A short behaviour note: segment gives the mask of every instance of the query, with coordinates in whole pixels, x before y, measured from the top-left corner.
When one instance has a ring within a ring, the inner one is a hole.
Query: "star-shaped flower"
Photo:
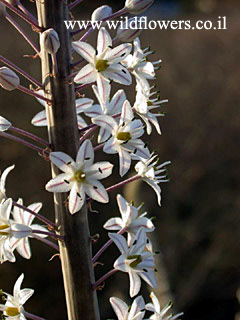
[[[164,116],[164,113],[158,112],[160,113],[151,113],[151,110],[161,107],[162,104],[168,102],[168,100],[161,100],[157,97],[158,98],[150,98],[158,92],[154,92],[150,93],[151,89],[152,88],[144,90],[141,86],[137,85],[137,93],[135,102],[133,107],[135,112],[142,118],[146,125],[147,134],[151,135],[152,129],[151,124],[155,127],[159,135],[160,133],[161,135],[160,127],[157,118],[158,117]]]
[[[4,170],[0,177],[0,201],[2,201],[5,197],[6,199],[6,189],[5,187],[7,175],[8,175],[10,171],[14,169],[15,165],[13,165],[9,167]]]
[[[137,232],[140,228],[144,228],[144,232],[152,232],[155,228],[151,220],[145,217],[147,214],[147,212],[142,213],[144,214],[139,215],[139,211],[142,206],[136,207],[129,203],[118,193],[117,198],[118,205],[122,218],[117,217],[109,219],[104,225],[103,227],[108,230],[120,230],[125,229],[128,235],[128,246],[131,246],[133,242]],[[150,249],[152,245],[149,245],[149,240],[147,240],[148,249]]]
[[[81,129],[87,126],[87,124],[85,121],[79,114],[85,112],[85,110],[92,106],[93,102],[93,100],[88,98],[80,98],[75,100],[76,111],[78,124],[78,128]],[[46,110],[42,110],[44,111],[41,111],[34,116],[31,122],[34,126],[47,126],[47,119]],[[43,100],[39,98],[37,98],[38,102],[45,107],[47,106],[46,102]],[[43,96],[44,98],[44,91],[39,89],[38,94]]]
[[[123,105],[122,111],[119,123],[112,117],[107,115],[103,115],[93,119],[92,122],[100,126],[106,130],[111,133],[112,137],[105,143],[103,150],[104,152],[112,154],[119,153],[119,160],[120,164],[119,169],[120,176],[125,175],[130,168],[132,155],[137,155],[144,158],[148,158],[150,153],[144,142],[138,138],[143,135],[144,131],[142,123],[140,120],[134,120],[134,116],[131,105],[127,99]]]
[[[21,274],[19,278],[17,280],[14,286],[13,293],[13,295],[3,292],[3,293],[6,297],[6,301],[5,305],[1,304],[0,305],[0,310],[4,313],[2,314],[8,318],[6,319],[21,320],[26,320],[26,318],[24,314],[24,308],[23,306],[28,299],[33,295],[34,291],[33,289],[21,289],[21,285],[24,278],[24,274]]]
[[[137,171],[138,175],[142,177],[142,180],[149,184],[153,189],[155,192],[157,196],[159,206],[161,206],[161,190],[158,184],[161,182],[167,182],[169,181],[166,175],[166,170],[165,166],[171,163],[170,161],[165,162],[157,166],[158,160],[156,160],[157,156],[152,153],[148,159],[140,159],[140,160],[135,166],[135,170]]]
[[[74,50],[82,56],[88,63],[87,65],[82,68],[74,78],[74,82],[78,83],[83,84],[91,83],[97,81],[98,88],[102,87],[100,93],[105,91],[106,84],[111,80],[124,85],[130,85],[132,82],[131,76],[127,69],[120,64],[120,63],[130,52],[132,48],[132,44],[128,43],[121,44],[113,49],[112,46],[112,40],[110,35],[103,26],[99,31],[98,35],[97,44],[97,51],[89,44],[85,42],[81,41],[77,41],[72,43]],[[106,99],[103,93],[102,100]]]
[[[110,302],[114,311],[118,318],[118,320],[142,320],[144,316],[145,312],[144,310],[145,306],[144,300],[142,296],[137,296],[139,297],[135,298],[130,308],[125,302],[120,299],[116,297],[112,297],[110,298]]]
[[[101,86],[98,90],[97,86],[93,85],[92,87],[95,94],[100,104],[96,104],[88,108],[85,112],[85,113],[88,117],[95,118],[101,115],[108,115],[112,116],[121,112],[123,104],[126,99],[126,96],[124,91],[122,90],[118,90],[110,100],[110,95],[111,85],[107,83],[105,89],[105,93],[106,99],[103,100],[102,97],[104,94],[103,92],[99,93],[103,88]],[[101,127],[99,132],[98,139],[98,143],[101,143],[105,141],[109,138],[110,134],[110,132],[105,129]]]
[[[178,318],[184,314],[182,313],[180,313],[174,316],[170,315],[167,315],[168,312],[172,306],[172,302],[167,305],[161,310],[160,304],[154,292],[151,292],[150,296],[152,300],[152,303],[150,303],[146,304],[145,309],[155,314],[151,315],[149,319],[154,320],[174,320]]]
[[[122,235],[115,233],[110,233],[109,236],[116,245],[121,252],[121,256],[115,261],[114,266],[115,269],[125,272],[129,274],[130,284],[130,296],[133,297],[138,294],[141,286],[141,281],[140,277],[155,289],[157,285],[155,274],[155,265],[153,255],[150,251],[145,251],[147,242],[146,234],[143,228],[140,228],[137,233],[134,241],[132,245],[128,247],[126,239]]]
[[[136,38],[133,43],[134,45],[134,50],[133,54],[130,54],[123,60],[121,62],[135,77],[138,84],[145,89],[149,89],[150,85],[149,87],[148,79],[152,80],[155,79],[155,69],[154,65],[160,63],[161,61],[159,60],[155,62],[150,62],[145,60],[148,55],[153,53],[153,51],[149,51],[148,47],[142,51],[139,38]]]
[[[108,195],[103,185],[98,181],[111,175],[113,165],[109,162],[106,161],[93,164],[94,156],[94,151],[90,140],[85,140],[78,150],[77,156],[75,161],[68,155],[62,152],[50,152],[50,160],[64,173],[58,175],[47,183],[46,189],[51,192],[66,192],[70,191],[68,206],[70,213],[73,214],[80,210],[84,203],[86,194],[93,199],[106,204],[109,200]]]
[[[35,230],[47,232],[48,230],[42,226],[37,224],[32,224],[33,220],[34,220],[35,216],[28,212],[16,206],[14,206],[13,210],[13,214],[14,222],[18,224],[24,225],[28,227],[33,230]],[[21,256],[26,259],[30,259],[31,257],[31,251],[29,241],[29,237],[34,237],[34,234],[30,234],[28,238],[27,236],[17,241],[16,246],[15,243],[12,244],[16,249]],[[34,203],[28,206],[28,208],[34,212],[37,213],[39,212],[42,206],[42,203]],[[17,203],[21,205],[23,205],[23,200],[19,199]],[[39,237],[45,238],[47,236],[44,234],[38,234]]]
[[[10,219],[10,215],[12,207],[12,199],[3,200],[0,204],[0,264],[6,261],[15,262],[15,257],[13,253],[19,239],[23,238],[27,236],[31,233],[31,229],[21,224],[16,223]]]

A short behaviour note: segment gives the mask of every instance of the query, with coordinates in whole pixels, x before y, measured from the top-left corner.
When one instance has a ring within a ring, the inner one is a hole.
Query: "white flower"
[[[47,183],[46,189],[51,192],[66,192],[70,191],[69,201],[68,205],[70,213],[73,214],[80,210],[84,203],[86,194],[93,199],[106,204],[109,200],[108,195],[102,184],[98,181],[109,176],[112,172],[113,165],[106,161],[93,164],[94,156],[94,151],[90,140],[85,140],[79,149],[76,158],[76,162],[69,156],[62,152],[50,152],[50,160],[64,173],[58,175]]]
[[[151,252],[145,250],[147,242],[146,234],[143,228],[140,228],[137,233],[134,241],[132,245],[128,248],[126,239],[122,235],[115,233],[110,233],[109,236],[114,242],[120,251],[122,255],[115,261],[114,266],[115,269],[125,272],[129,274],[130,284],[130,296],[132,297],[138,294],[141,286],[141,281],[140,277],[145,281],[151,286],[155,288],[157,287],[157,284],[155,274],[155,265],[153,255]]]
[[[156,64],[160,63],[160,60],[153,63],[145,60],[148,55],[153,53],[153,51],[149,51],[149,47],[143,50],[141,49],[139,37],[134,40],[134,50],[133,54],[129,54],[121,63],[134,75],[138,84],[145,89],[145,90],[150,88],[149,84],[147,80],[149,79],[151,80],[155,79],[155,69],[154,64]]]
[[[99,31],[98,35],[97,44],[97,51],[89,44],[85,42],[81,41],[77,41],[72,43],[74,50],[82,56],[88,63],[88,64],[81,69],[75,77],[74,80],[77,83],[84,84],[91,83],[97,81],[97,83],[100,93],[105,91],[106,84],[111,80],[126,85],[130,85],[132,81],[131,76],[126,68],[119,64],[130,52],[132,48],[132,44],[128,43],[122,44],[112,49],[112,40],[109,33],[102,27]],[[105,96],[103,93],[102,99],[104,100]],[[102,87],[102,90],[99,88]]]
[[[24,315],[24,308],[23,306],[28,299],[33,295],[34,291],[33,289],[21,289],[21,285],[24,278],[24,274],[21,274],[19,278],[17,280],[14,286],[13,293],[13,295],[3,292],[4,295],[6,295],[6,301],[5,305],[0,304],[0,310],[4,313],[2,314],[8,318],[6,319],[21,320],[26,320],[25,316]]]
[[[13,209],[13,213],[14,223],[15,223],[29,227],[31,230],[35,230],[47,232],[48,230],[42,226],[37,224],[32,224],[33,220],[34,220],[35,216],[28,212],[16,206],[15,205]],[[28,237],[34,237],[34,234],[29,234],[29,236],[21,239],[15,244],[17,245],[13,244],[13,245],[16,249],[20,255],[26,259],[30,259],[31,257],[31,251]],[[29,204],[28,209],[29,209],[36,213],[38,213],[42,207],[42,203],[34,203],[30,205]],[[17,203],[21,205],[23,205],[23,203],[22,199],[19,199]],[[40,237],[44,238],[47,236],[44,234],[36,234]]]
[[[85,121],[79,114],[85,112],[85,110],[92,106],[93,102],[93,100],[92,99],[84,98],[80,98],[75,100],[76,112],[77,114],[78,128],[81,129],[87,126],[87,124]],[[43,110],[35,115],[33,118],[31,122],[34,126],[47,126],[47,119],[46,110]],[[37,98],[38,102],[46,108],[47,104],[45,101],[39,98]],[[38,94],[43,96],[44,98],[44,91],[39,89]]]
[[[99,7],[93,11],[91,18],[91,21],[100,21],[108,17],[112,14],[112,9],[111,7],[107,5],[102,5],[104,6]]]
[[[43,50],[49,53],[50,54],[56,53],[58,50],[60,46],[60,43],[59,38],[57,32],[52,28],[50,28],[40,34],[40,40],[41,50]]]
[[[126,100],[123,105],[122,111],[119,124],[117,122],[114,118],[107,115],[99,116],[91,121],[100,126],[106,130],[111,133],[112,137],[105,143],[103,150],[104,152],[112,154],[119,153],[119,160],[120,164],[119,169],[120,176],[125,175],[129,169],[131,164],[131,156],[135,154],[146,159],[149,155],[149,151],[145,144],[139,137],[143,135],[144,132],[142,122],[139,120],[134,120],[134,115],[130,104],[128,100]]]
[[[18,224],[13,223],[10,219],[10,215],[12,207],[12,199],[6,199],[8,200],[3,200],[0,204],[0,263],[2,263],[6,261],[15,262],[15,257],[13,253],[15,246],[19,239],[23,237],[28,236],[31,232],[28,227]],[[12,245],[14,241],[15,245]]]
[[[7,67],[1,67],[0,70],[0,86],[1,86],[5,89],[9,91],[11,91],[15,89],[19,86],[20,82],[20,80],[16,73]]]
[[[154,0],[126,0],[125,3],[125,7],[128,11],[128,12],[132,14],[136,14],[140,13],[144,11],[150,6],[153,4]]]
[[[150,296],[152,300],[152,303],[150,303],[146,304],[145,309],[149,311],[155,313],[149,317],[152,320],[174,320],[180,317],[184,313],[180,313],[174,316],[170,315],[167,315],[168,312],[172,306],[172,302],[167,305],[161,310],[159,301],[154,293],[155,292],[151,292]]]
[[[0,117],[0,131],[5,131],[9,129],[9,127],[13,126],[12,125],[8,120],[1,116]]]
[[[139,297],[135,298],[130,308],[129,307],[125,302],[120,299],[116,297],[112,297],[110,298],[110,302],[114,311],[118,318],[118,320],[142,320],[144,316],[145,312],[144,310],[145,306],[144,300],[142,296],[137,296]]]
[[[135,16],[125,21],[118,27],[116,35],[116,40],[119,40],[123,42],[130,42],[132,41],[141,34],[142,30],[140,27],[140,17]]]
[[[110,100],[110,93],[111,87],[109,83],[108,85],[107,83],[105,92],[106,98],[107,99],[102,100],[103,93],[100,94],[98,89],[94,84],[92,87],[95,94],[100,104],[96,104],[88,108],[85,112],[85,113],[88,117],[95,118],[99,116],[100,115],[108,115],[112,116],[116,114],[121,112],[123,104],[126,99],[126,96],[123,90],[118,90]],[[105,129],[101,127],[99,132],[98,139],[98,143],[101,143],[105,141],[109,138],[110,134],[110,132]],[[102,88],[99,89],[102,90]]]
[[[6,199],[6,189],[5,187],[7,175],[8,175],[10,171],[14,169],[15,165],[13,165],[9,167],[4,170],[0,177],[0,203],[5,197]]]
[[[152,232],[155,228],[151,220],[145,217],[147,215],[147,211],[142,214],[138,216],[141,205],[137,208],[131,204],[126,201],[119,193],[117,196],[117,200],[119,208],[122,218],[117,217],[115,218],[111,218],[105,223],[103,227],[108,230],[119,230],[126,229],[128,236],[128,247],[132,244],[137,232],[140,228],[144,228],[144,232]],[[151,245],[149,246],[149,243],[146,244],[150,249]]]
[[[162,104],[168,102],[168,100],[161,100],[157,97],[158,98],[150,98],[158,92],[154,92],[150,93],[150,89],[145,90],[139,86],[138,87],[136,98],[136,100],[133,107],[136,113],[142,118],[146,125],[147,134],[151,135],[152,129],[151,124],[154,125],[159,135],[161,132],[157,117],[164,116],[164,113],[156,113],[158,114],[151,113],[151,110],[161,107]]]
[[[137,171],[138,175],[142,177],[142,180],[149,184],[153,189],[157,195],[159,207],[161,204],[161,190],[158,184],[161,182],[168,182],[168,180],[166,174],[166,170],[165,166],[171,163],[170,161],[165,162],[157,166],[158,160],[156,160],[157,156],[152,153],[148,159],[141,159],[135,166],[135,170]],[[160,176],[158,175],[161,174]]]

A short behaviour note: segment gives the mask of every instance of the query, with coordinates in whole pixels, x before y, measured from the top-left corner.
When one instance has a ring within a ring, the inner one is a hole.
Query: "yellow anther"
[[[131,134],[128,132],[120,132],[117,134],[117,138],[118,140],[127,141],[131,139]]]
[[[108,67],[109,65],[107,60],[105,60],[99,59],[96,63],[95,68],[96,66],[97,71],[100,72],[105,71]]]
[[[20,314],[18,308],[14,307],[8,307],[7,306],[6,313],[8,316],[12,316],[12,317],[16,316]]]
[[[150,101],[148,101],[147,104],[148,106],[152,106],[154,104]]]
[[[0,225],[0,230],[3,230],[9,228],[9,225],[5,224],[6,225]]]
[[[77,170],[79,171],[76,171],[74,175],[74,179],[78,182],[84,182],[85,178],[86,178],[86,174],[81,170]]]

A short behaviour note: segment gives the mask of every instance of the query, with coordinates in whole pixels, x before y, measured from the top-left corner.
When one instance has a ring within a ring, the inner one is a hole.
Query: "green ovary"
[[[109,65],[107,60],[98,59],[100,60],[97,61],[95,66],[97,71],[100,72],[105,71],[108,67]]]
[[[128,256],[127,259],[130,260],[134,259],[134,261],[133,261],[128,265],[133,268],[137,266],[138,264],[142,262],[142,258],[141,255],[131,255],[133,256]]]
[[[14,307],[7,307],[6,312],[7,316],[12,316],[13,317],[19,315],[19,312],[18,308]]]
[[[147,104],[148,106],[152,106],[154,104],[150,101],[148,101]]]
[[[117,134],[117,138],[118,140],[127,141],[131,139],[131,134],[128,132],[120,132]]]
[[[78,182],[84,182],[84,181],[86,177],[86,175],[83,171],[79,170],[77,171],[76,171],[74,175],[74,179]]]

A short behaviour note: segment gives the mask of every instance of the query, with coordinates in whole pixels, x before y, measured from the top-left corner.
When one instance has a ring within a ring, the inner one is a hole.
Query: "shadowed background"
[[[156,1],[155,5],[144,14],[150,19],[207,20],[217,21],[218,16],[227,16],[227,30],[192,31],[180,30],[155,30],[143,31],[141,38],[142,48],[151,45],[151,49],[158,51],[149,60],[163,59],[162,68],[158,73],[157,87],[161,92],[161,98],[169,98],[169,103],[162,108],[168,115],[164,118],[160,118],[162,136],[157,135],[155,131],[150,137],[146,136],[150,150],[158,148],[161,163],[169,159],[173,163],[169,167],[170,183],[162,185],[162,208],[157,206],[155,194],[149,186],[139,183],[129,186],[124,190],[127,200],[135,200],[136,206],[144,200],[148,215],[158,217],[154,221],[158,228],[154,238],[154,249],[161,251],[158,268],[160,278],[158,295],[165,304],[173,298],[175,311],[184,311],[186,320],[239,320],[237,293],[239,285],[240,250],[239,233],[240,226],[239,215],[240,200],[239,193],[239,140],[240,126],[239,97],[239,63],[240,47],[239,43],[240,29],[239,13],[240,5],[238,1],[223,1],[201,0],[196,1]],[[24,260],[17,254],[17,264],[5,263],[0,266],[0,288],[10,293],[14,283],[22,271],[25,275],[23,287],[35,288],[35,294],[26,305],[26,310],[49,319],[66,319],[62,282],[58,256],[48,262],[55,252],[32,239],[33,255],[31,261]],[[0,169],[2,170],[14,163],[17,167],[7,178],[7,192],[15,201],[19,197],[23,198],[26,205],[40,201],[44,202],[41,213],[53,219],[52,195],[44,191],[44,187],[50,176],[49,164],[30,150],[1,138],[0,143],[1,152]],[[0,88],[0,114],[10,120],[15,126],[29,130],[44,137],[47,137],[45,128],[33,128],[30,123],[33,116],[43,108],[29,97],[15,91],[11,94]],[[40,80],[40,61],[21,57],[25,54],[33,54],[32,50],[9,24],[1,19],[1,54]],[[117,295],[127,301],[128,293],[128,276],[124,274],[117,274],[106,282],[105,289],[99,292],[100,306],[103,319],[115,317],[107,300],[111,295]],[[100,248],[107,236],[103,228],[95,227],[98,223],[101,227],[109,217],[119,215],[115,199],[116,193],[112,193],[109,205],[93,204],[93,208],[100,213],[89,213],[92,234],[100,233],[100,241],[94,247],[94,251]],[[89,19],[92,10],[103,4],[111,5],[116,9],[121,9],[123,1],[84,1],[82,5],[72,11],[75,19]],[[99,259],[106,265],[96,267],[96,279],[111,268],[111,261],[120,254],[113,246]],[[106,155],[99,152],[96,157],[98,161],[107,159],[116,164],[115,175],[103,183],[108,186],[112,183],[120,180],[117,174],[118,157]],[[34,13],[34,3],[23,1],[25,5]],[[27,25],[23,23],[24,28],[37,40],[36,36]],[[127,88],[129,101],[134,102],[133,94]],[[21,78],[21,84],[28,87],[28,82]],[[91,90],[87,90],[85,95],[93,97]],[[144,295],[147,302],[149,292],[145,290]],[[92,37],[94,43],[96,35]]]

